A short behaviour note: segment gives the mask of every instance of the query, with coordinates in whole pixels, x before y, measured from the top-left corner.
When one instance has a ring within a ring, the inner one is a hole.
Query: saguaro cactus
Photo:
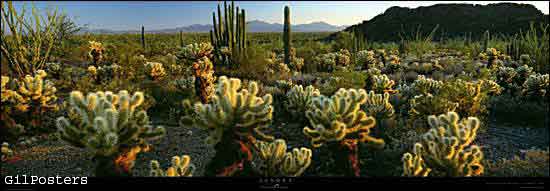
[[[314,108],[306,112],[306,115],[309,120],[313,128],[305,127],[303,130],[304,134],[311,139],[312,147],[319,147],[328,142],[337,144],[329,145],[335,153],[336,161],[339,165],[352,172],[353,175],[358,176],[360,172],[358,158],[358,143],[363,142],[368,142],[378,146],[383,146],[385,141],[370,136],[370,130],[374,127],[376,122],[374,118],[366,115],[364,111],[360,110],[360,106],[367,101],[367,93],[362,89],[358,90],[352,89],[348,90],[341,88],[330,98],[323,96],[316,97],[313,102]]]
[[[142,26],[141,29],[141,40],[142,48],[144,51],[146,46],[145,41],[145,37],[144,26]]]
[[[132,96],[126,91],[121,91],[117,94],[110,92],[100,92],[90,93],[85,97],[80,91],[74,91],[70,93],[69,104],[69,115],[66,117],[60,117],[56,120],[61,139],[76,147],[86,148],[92,151],[94,158],[97,162],[96,171],[96,176],[104,176],[123,175],[130,176],[134,160],[139,152],[149,150],[149,146],[146,141],[160,138],[165,134],[165,130],[161,127],[155,128],[149,125],[149,119],[145,111],[138,108],[144,101],[143,93],[137,92]]]
[[[249,164],[252,159],[251,149],[257,138],[268,140],[273,140],[273,137],[264,134],[260,132],[271,124],[273,108],[271,95],[267,94],[262,97],[257,97],[258,91],[258,85],[254,82],[249,83],[248,89],[241,89],[241,81],[238,79],[221,76],[216,87],[216,94],[211,98],[211,102],[207,104],[197,103],[194,106],[194,116],[188,114],[182,118],[181,123],[184,126],[193,126],[205,129],[209,131],[209,136],[206,140],[207,144],[215,145],[216,152],[215,156],[208,165],[206,175],[210,176],[214,175],[231,176],[239,170],[251,170]],[[183,103],[187,111],[192,110],[189,100]]]
[[[289,65],[291,60],[290,61],[291,54],[290,50],[292,45],[291,44],[291,29],[290,12],[290,8],[287,6],[285,6],[284,11],[284,31],[283,35],[284,49],[284,63],[288,65]]]

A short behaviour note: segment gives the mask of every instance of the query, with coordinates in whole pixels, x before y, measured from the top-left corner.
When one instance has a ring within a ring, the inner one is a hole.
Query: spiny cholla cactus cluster
[[[331,71],[335,69],[336,66],[347,67],[351,62],[351,55],[349,51],[345,49],[341,49],[339,52],[335,52],[324,54],[319,55],[314,58],[313,62],[320,66],[320,69],[327,71]]]
[[[150,163],[150,176],[155,177],[189,177],[193,176],[193,172],[195,171],[195,166],[189,161],[191,161],[191,157],[187,155],[182,155],[184,156],[176,156],[172,157],[171,164],[171,166],[166,170],[161,169],[159,162],[156,160],[152,160]]]
[[[7,76],[2,76],[1,79],[1,99],[2,107],[11,110],[11,106],[22,112],[26,111],[28,108],[27,102],[17,91],[13,90],[8,87],[8,83],[10,82],[10,78]],[[3,108],[3,112],[6,112],[11,113],[11,111],[4,111],[4,109]]]
[[[155,81],[160,80],[166,76],[166,73],[162,64],[163,63],[155,62],[146,62],[145,66],[146,70],[147,71],[149,72],[148,75],[151,79]]]
[[[361,65],[363,69],[379,68],[383,67],[383,64],[379,62],[378,61],[375,57],[375,55],[374,51],[363,50],[356,53],[356,60],[357,64]],[[382,66],[378,65],[381,64],[382,64]]]
[[[377,117],[375,118],[379,120],[381,119],[385,119],[393,117],[394,113],[394,109],[390,102],[389,103],[390,94],[386,92],[382,94],[375,94],[375,92],[374,91],[370,91],[367,95],[367,99],[363,107],[368,116],[372,116]]]
[[[389,79],[387,75],[383,74],[381,75],[376,75],[372,76],[372,86],[370,89],[380,94],[385,93],[393,94],[397,93],[397,90],[393,89],[393,87],[395,84],[395,82],[393,80]]]
[[[475,116],[487,112],[486,107],[484,104],[487,100],[490,95],[497,95],[501,93],[502,89],[498,84],[493,81],[489,80],[466,81],[459,79],[455,81],[449,82],[445,85],[445,90],[443,96],[450,101],[454,102],[459,104],[456,111],[462,115]]]
[[[97,66],[99,65],[99,62],[101,62],[103,58],[103,55],[105,50],[101,42],[89,41],[89,48],[90,50],[88,55],[92,60],[94,65]]]
[[[117,94],[108,91],[104,92],[99,91],[94,93],[90,93],[85,97],[80,91],[74,91],[70,93],[69,104],[69,113],[68,117],[58,117],[57,124],[61,138],[72,145],[77,147],[91,149],[100,164],[96,170],[96,174],[103,175],[108,174],[104,170],[111,171],[115,169],[128,173],[133,165],[137,153],[148,150],[148,145],[146,141],[156,139],[161,137],[165,134],[165,130],[161,127],[155,128],[149,125],[149,119],[146,112],[138,107],[143,103],[144,99],[143,93],[137,92],[131,96],[127,91],[121,91]],[[114,159],[115,167],[111,166]]]
[[[207,143],[213,145],[219,143],[222,139],[223,134],[229,130],[240,136],[247,136],[254,133],[260,137],[269,139],[271,137],[262,133],[261,130],[267,128],[272,119],[273,106],[271,106],[272,98],[270,94],[267,94],[262,97],[257,97],[258,89],[256,82],[250,82],[248,89],[241,89],[241,81],[236,78],[228,78],[222,75],[219,79],[216,89],[216,93],[209,104],[196,103],[194,107],[198,118],[194,119],[189,116],[182,117],[182,124],[187,126],[194,125],[211,131],[207,139]]]
[[[476,145],[471,145],[476,137],[480,122],[477,118],[471,117],[461,120],[458,114],[453,112],[449,112],[438,116],[431,115],[428,119],[431,129],[422,137],[422,141],[415,146],[415,155],[424,159],[426,166],[434,170],[442,173],[446,176],[456,177],[465,176],[479,176],[484,172],[482,164],[483,154],[480,148]],[[407,173],[407,175],[426,175],[430,171],[423,173]],[[409,153],[406,153],[403,158],[411,158]],[[411,172],[407,169],[404,169],[405,172]],[[404,159],[404,164],[408,161]],[[408,168],[409,165],[403,165]]]
[[[190,77],[184,77],[177,79],[173,81],[174,84],[178,89],[183,91],[194,88],[195,78],[192,76],[188,76]]]
[[[210,59],[213,48],[210,43],[201,43],[199,44],[196,43],[185,46],[177,55],[178,59],[185,61],[183,62],[191,63],[193,71],[193,75],[195,76],[195,91],[200,99],[202,103],[208,103],[210,100],[210,98],[214,92],[214,87],[213,87],[215,79],[214,75],[213,65]]]
[[[276,176],[293,177],[299,176],[308,168],[311,163],[312,152],[310,149],[303,147],[299,149],[294,147],[291,152],[287,152],[287,146],[285,140],[281,139],[277,139],[276,141],[270,142],[259,141],[255,144],[257,148],[257,153],[261,161],[259,168],[262,175],[272,177]]]
[[[498,67],[496,73],[497,82],[499,82],[499,84],[505,85],[513,82],[514,77],[518,74],[517,73],[515,69],[511,67],[501,66],[502,67]]]
[[[311,140],[313,147],[320,147],[323,143],[330,142],[342,142],[345,144],[355,144],[359,142],[372,142],[378,144],[383,144],[383,140],[377,139],[369,136],[370,130],[375,124],[375,118],[367,116],[365,112],[360,110],[360,106],[366,103],[367,99],[367,93],[362,89],[347,89],[340,89],[331,97],[320,96],[313,99],[313,108],[305,113],[313,128],[305,127],[303,131]]]
[[[62,70],[61,65],[60,63],[46,63],[45,65],[45,69],[47,73],[51,74],[53,77],[58,79],[61,76],[59,76]]]
[[[290,62],[287,67],[291,70],[294,71],[301,71],[304,64],[304,59],[302,58],[296,57],[296,50],[295,48],[291,48],[290,51]],[[280,54],[276,55],[275,53],[271,53],[270,56],[271,57],[267,59],[268,63],[272,64],[273,65],[280,65],[282,62],[284,65],[284,54]]]
[[[403,172],[402,176],[413,177],[424,177],[428,176],[432,169],[427,167],[426,166],[424,159],[422,157],[423,148],[421,144],[417,143],[418,144],[415,144],[413,149],[413,153],[405,153],[402,158],[403,166]]]
[[[312,107],[313,99],[316,97],[321,95],[319,90],[312,86],[308,86],[304,89],[302,85],[296,85],[292,87],[292,88],[287,94],[287,98],[286,109],[290,112],[291,116],[297,117],[299,116],[304,117],[303,114]]]
[[[408,112],[409,116],[410,124],[417,119],[422,119],[429,115],[434,115],[440,113],[444,113],[454,111],[458,108],[459,104],[460,103],[452,102],[440,96],[427,93],[429,94],[423,94],[415,96],[409,100],[410,107]]]
[[[488,66],[490,67],[499,65],[501,65],[497,63],[501,60],[498,59],[501,57],[501,52],[494,48],[488,48],[484,51],[486,52],[479,53],[481,54],[479,56],[481,60],[487,60],[488,62]]]
[[[434,80],[430,78],[427,78],[423,75],[419,75],[417,79],[411,84],[413,91],[419,94],[435,94],[442,88],[444,83],[443,82],[438,80]]]
[[[522,86],[523,87],[522,94],[528,96],[532,98],[544,98],[549,95],[546,93],[549,89],[550,80],[549,78],[549,74],[543,74],[545,75],[540,74],[536,73],[538,74],[531,75],[529,76]]]
[[[9,148],[9,144],[7,142],[3,142],[1,146],[1,152],[2,156],[1,157],[1,161],[4,162],[8,160],[14,156],[14,154],[13,150]]]
[[[266,59],[267,63],[267,67],[265,69],[268,74],[272,75],[279,74],[283,74],[290,73],[291,69],[290,70],[289,66],[284,63],[284,54],[281,54],[277,55],[276,53],[272,52],[271,52],[269,56],[269,57],[271,57]],[[291,59],[292,61],[292,56]],[[303,61],[302,64],[303,66]]]
[[[45,80],[47,73],[43,70],[38,70],[34,76],[27,75],[23,78],[21,82],[18,82],[18,93],[22,98],[22,103],[26,103],[26,106],[24,106],[22,111],[26,111],[30,106],[36,113],[35,114],[42,112],[50,111],[59,109],[58,108],[56,103],[57,99],[56,92],[57,91],[52,82]]]

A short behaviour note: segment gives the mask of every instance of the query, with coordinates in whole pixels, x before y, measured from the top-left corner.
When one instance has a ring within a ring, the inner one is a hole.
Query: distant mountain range
[[[349,26],[338,26],[329,24],[325,22],[313,22],[308,24],[304,24],[292,25],[291,29],[294,32],[335,32],[341,30]],[[149,29],[145,26],[145,33],[176,33],[181,31],[184,32],[208,32],[213,29],[211,24],[194,24],[188,26],[172,28],[164,29]],[[258,20],[255,20],[247,22],[247,30],[250,32],[283,32],[283,24],[275,23],[270,23]],[[99,29],[93,29],[86,28],[80,31],[80,33],[108,34],[138,33],[140,33],[142,29],[134,30],[121,30]]]

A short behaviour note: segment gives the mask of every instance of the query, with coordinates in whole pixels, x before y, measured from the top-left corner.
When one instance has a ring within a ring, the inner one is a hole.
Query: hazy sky
[[[185,1],[179,2],[175,1],[155,2],[125,1],[120,2],[112,1],[89,1],[79,2],[63,1],[59,2],[49,1],[38,1],[20,2],[13,2],[18,10],[25,3],[29,9],[32,2],[41,10],[48,7],[61,9],[75,19],[76,23],[81,25],[88,24],[90,28],[120,30],[138,29],[141,25],[154,29],[171,28],[195,24],[212,24],[212,11],[216,11],[217,1]],[[441,3],[458,3],[481,4],[497,3],[502,1],[472,1],[468,2],[462,1],[394,1],[321,1],[317,2],[312,1],[235,1],[235,5],[246,10],[247,21],[260,20],[272,23],[283,23],[283,9],[285,5],[291,5],[291,15],[293,24],[299,24],[323,21],[335,25],[352,25],[369,19],[383,12],[389,7],[396,6],[413,8]],[[549,1],[518,1],[518,3],[532,4],[545,14],[549,14]]]

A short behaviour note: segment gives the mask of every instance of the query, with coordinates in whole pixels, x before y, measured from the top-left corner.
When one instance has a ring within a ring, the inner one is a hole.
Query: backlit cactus
[[[308,168],[311,163],[312,152],[310,149],[303,147],[299,149],[297,148],[291,149],[293,150],[287,153],[287,146],[285,140],[281,139],[277,139],[276,141],[270,142],[259,141],[255,144],[258,149],[257,150],[258,156],[261,160],[260,169],[261,174],[264,176],[272,177],[276,176],[293,177],[299,176]]]
[[[2,156],[1,157],[1,161],[4,162],[8,160],[13,157],[15,153],[14,152],[13,150],[9,148],[9,144],[7,142],[3,142],[1,146],[1,152]]]
[[[427,78],[423,75],[419,75],[417,79],[413,82],[412,87],[416,93],[421,94],[434,94],[438,92],[443,86],[443,82],[442,81],[434,80],[430,78]]]
[[[164,170],[161,168],[159,162],[153,159],[150,163],[150,176],[155,177],[189,177],[193,176],[193,172],[195,171],[195,166],[189,161],[191,161],[191,157],[187,155],[182,155],[184,156],[176,156],[172,157],[171,164],[171,165],[168,169]]]
[[[308,86],[304,89],[302,85],[295,85],[287,94],[287,102],[285,105],[286,109],[290,112],[291,116],[304,118],[304,113],[312,107],[313,101],[314,98],[321,95],[318,89],[312,86]]]
[[[436,171],[442,172],[444,176],[459,177],[463,176],[467,177],[472,176],[478,176],[482,174],[484,170],[482,163],[483,158],[483,154],[481,150],[477,145],[473,145],[473,141],[475,140],[480,123],[478,119],[474,117],[470,117],[466,119],[460,120],[459,114],[452,112],[436,116],[433,115],[428,118],[428,122],[431,128],[422,138],[421,145],[423,151],[422,155],[425,160],[425,165]]]
[[[209,131],[209,135],[206,141],[207,144],[214,145],[217,151],[215,156],[208,167],[211,175],[220,174],[219,170],[231,165],[232,170],[222,171],[221,175],[228,176],[235,172],[234,165],[241,164],[244,162],[251,160],[250,148],[257,138],[271,141],[273,137],[267,135],[262,132],[263,129],[268,128],[272,120],[273,107],[271,94],[267,94],[262,97],[258,97],[258,86],[256,82],[250,82],[247,89],[241,89],[241,80],[234,78],[228,78],[222,75],[217,82],[215,95],[211,98],[211,102],[207,104],[197,103],[194,106],[196,116],[191,116],[187,115],[182,118],[181,124],[185,126],[193,126],[205,129]],[[245,156],[241,157],[241,151]]]
[[[427,167],[426,166],[424,159],[422,157],[422,151],[423,147],[420,143],[416,143],[414,146],[413,153],[405,153],[402,158],[403,166],[403,172],[402,176],[415,177],[424,177],[428,176],[431,171],[431,169]]]
[[[211,44],[207,43],[202,43],[198,44],[197,43],[191,44],[183,48],[177,56],[181,60],[191,64],[195,78],[195,91],[202,103],[208,103],[210,100],[210,98],[214,92],[214,87],[213,87],[215,79],[214,74],[213,65],[210,59],[213,48]]]
[[[545,75],[540,74],[536,73],[538,74],[531,75],[529,76],[522,86],[523,87],[522,94],[530,97],[531,98],[545,98],[545,96],[548,96],[549,86],[550,83],[549,74],[543,74]]]
[[[98,162],[96,173],[97,176],[105,176],[125,174],[129,174],[137,153],[148,150],[149,146],[146,141],[160,138],[165,134],[165,130],[161,127],[155,128],[151,126],[146,112],[138,107],[143,103],[144,99],[143,93],[137,92],[131,95],[126,91],[121,91],[117,94],[108,91],[104,92],[99,91],[94,93],[90,93],[85,97],[80,91],[74,91],[70,93],[69,104],[69,115],[66,117],[59,117],[57,120],[57,126],[59,130],[61,139],[76,147],[85,148],[90,149]]]
[[[364,69],[368,69],[377,67],[378,63],[378,60],[374,57],[375,55],[374,51],[362,50],[356,53],[357,64],[359,64]]]
[[[153,80],[155,81],[163,79],[166,75],[166,73],[162,64],[163,63],[153,62],[146,62],[145,67],[148,72],[148,76]]]
[[[390,102],[389,103],[390,94],[386,92],[382,94],[375,94],[375,92],[374,91],[370,91],[367,95],[367,99],[363,107],[368,116],[372,116],[376,118],[378,120],[390,118],[394,116],[394,109]]]
[[[370,89],[374,91],[376,93],[381,94],[386,93],[393,94],[397,93],[397,90],[393,89],[393,87],[395,84],[395,82],[393,80],[389,79],[387,75],[383,74],[381,75],[376,75],[372,76],[372,86]]]
[[[99,64],[103,59],[105,50],[101,42],[89,41],[89,48],[90,50],[88,54],[89,56],[92,60],[93,66],[98,66]]]
[[[58,109],[56,102],[57,100],[56,91],[57,91],[52,82],[44,79],[48,74],[43,70],[38,70],[34,76],[26,75],[18,84],[18,88],[17,92],[23,99],[25,103],[35,111],[34,115],[38,114],[42,112],[56,110]]]
[[[439,113],[444,113],[454,111],[459,107],[459,103],[452,102],[440,96],[435,95],[427,93],[429,94],[423,94],[415,96],[409,101],[409,111],[408,111],[410,123],[408,124],[413,124],[412,122],[417,119],[423,119],[427,116],[431,115],[435,115]]]

